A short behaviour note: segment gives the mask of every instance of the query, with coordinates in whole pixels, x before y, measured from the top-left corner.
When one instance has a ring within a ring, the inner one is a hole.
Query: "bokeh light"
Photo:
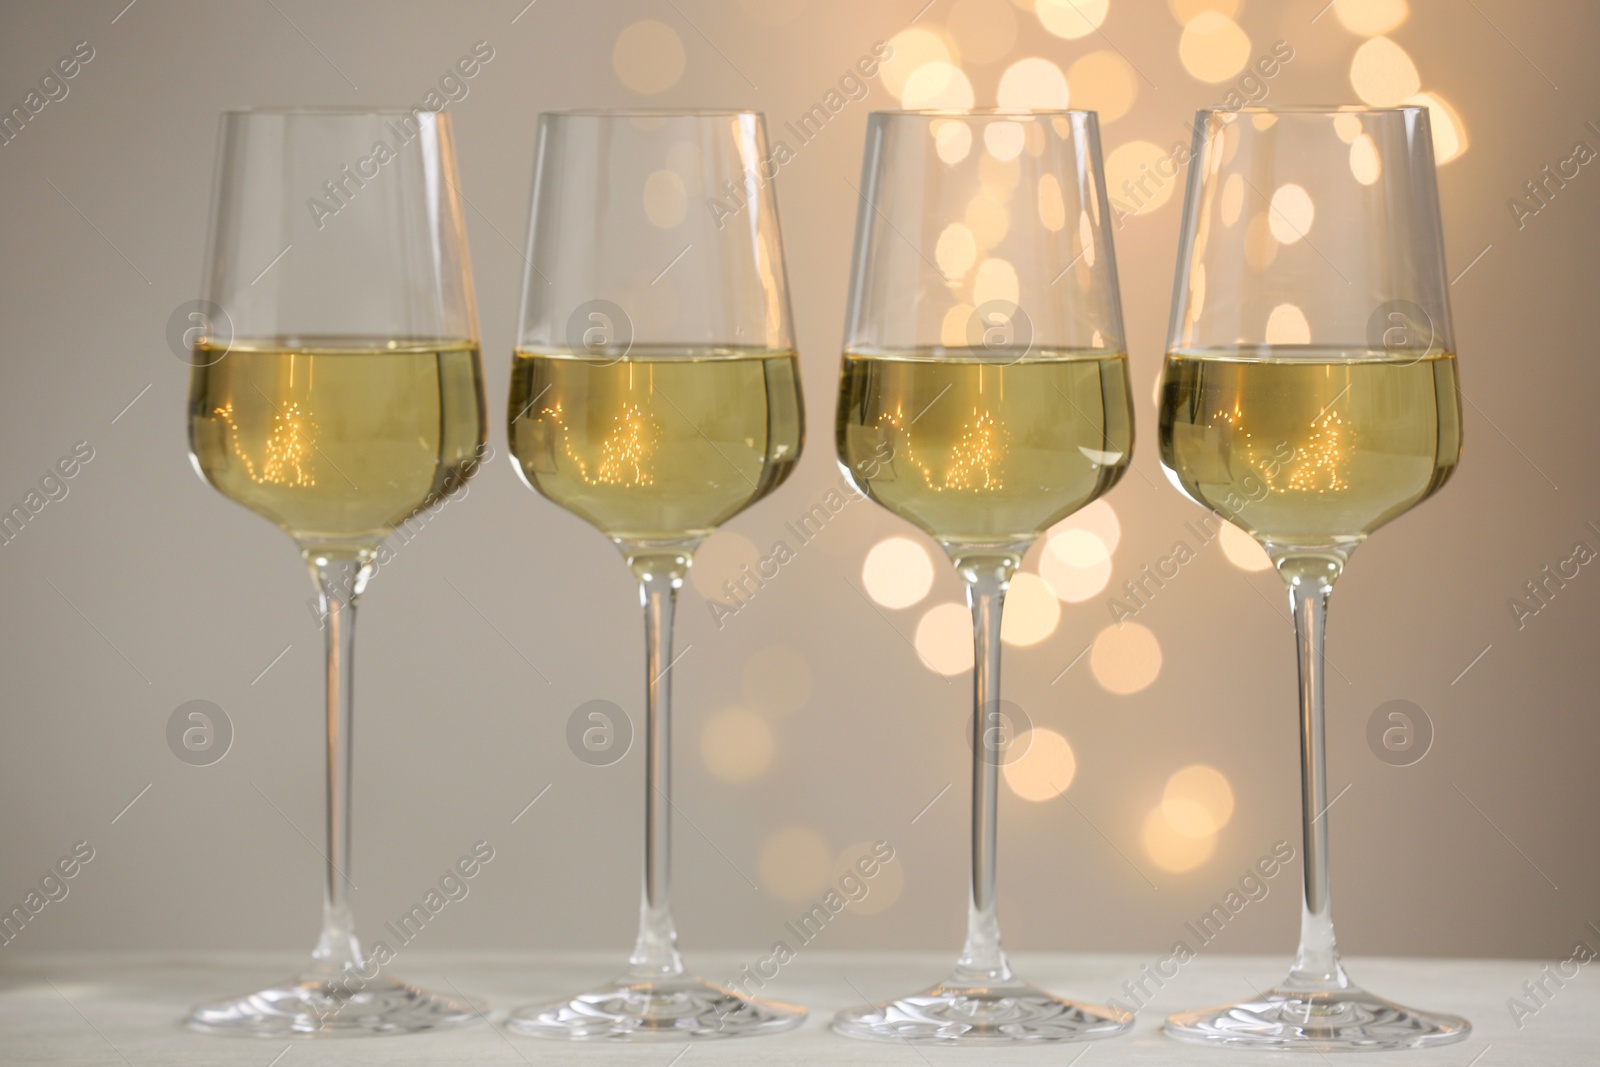
[[[877,914],[885,910],[898,900],[904,888],[905,878],[903,862],[898,852],[892,860],[886,863],[879,860],[874,851],[878,845],[876,841],[862,841],[849,846],[840,852],[834,863],[831,882],[836,888],[847,874],[866,887],[865,896],[851,902],[848,910],[863,915]],[[869,862],[868,870],[876,869],[871,878],[864,876],[859,865],[863,859]]]
[[[774,737],[767,721],[755,713],[740,709],[729,709],[713,715],[706,725],[701,737],[701,756],[707,768],[713,776],[728,782],[748,781],[761,775],[771,763],[774,749]]]
[[[951,676],[963,673],[971,669],[974,662],[974,636],[972,619],[968,608],[961,603],[947,602],[931,607],[920,619],[915,632],[914,643],[919,658],[926,667],[942,675]]]
[[[1036,645],[1050,637],[1056,630],[1061,618],[1060,600],[1055,596],[1052,589],[1039,575],[1020,571],[1014,576],[1007,594],[1002,614],[1001,637],[1006,644],[1019,647],[1028,647]]]
[[[1045,549],[1041,554],[1039,564],[1040,576],[1057,598],[1069,603],[1080,603],[1097,595],[1105,589],[1111,577],[1112,565],[1109,556],[1097,563],[1086,566],[1073,564],[1053,550],[1048,542]]]
[[[773,896],[790,903],[810,902],[826,890],[832,869],[833,858],[825,840],[816,831],[804,826],[789,826],[778,831],[768,838],[761,849],[758,869],[760,882]]]
[[[1196,869],[1210,859],[1215,850],[1216,839],[1215,835],[1198,838],[1186,836],[1178,832],[1166,818],[1163,806],[1158,805],[1146,816],[1141,833],[1141,841],[1146,854],[1157,867],[1172,873],[1182,873]]]
[[[755,545],[747,538],[735,532],[719,530],[703,541],[696,553],[689,573],[690,581],[701,595],[709,600],[717,600],[731,607],[737,606],[733,594],[728,591],[725,584],[731,582],[741,597],[748,595],[756,586],[746,577],[746,573],[756,573],[760,555]],[[745,579],[746,587],[739,589],[741,579]]]
[[[1079,39],[1092,33],[1102,25],[1109,11],[1109,0],[1035,0],[1035,12],[1045,30],[1058,37],[1069,39]]]
[[[1349,154],[1349,164],[1353,176],[1361,185],[1373,185],[1381,175],[1381,160],[1374,142],[1369,135],[1361,133],[1352,141]]]
[[[944,228],[935,244],[935,260],[948,281],[960,281],[977,261],[978,249],[971,229],[962,222],[953,222]]]
[[[937,62],[949,63],[955,58],[952,50],[943,37],[927,27],[911,27],[892,36],[887,43],[892,51],[891,57],[881,64],[879,76],[886,90],[896,97],[903,99],[907,81],[914,71],[928,63]]]
[[[1138,96],[1138,75],[1132,66],[1116,51],[1102,50],[1087,54],[1073,63],[1066,74],[1070,97],[1075,107],[1094,110],[1099,114],[1102,127],[1117,120],[1131,109]]]
[[[1185,24],[1204,12],[1215,12],[1231,19],[1237,14],[1241,0],[1168,0],[1169,9],[1180,24]]]
[[[1175,831],[1186,837],[1199,839],[1214,836],[1230,821],[1234,808],[1234,795],[1228,779],[1219,770],[1203,764],[1192,764],[1177,771],[1169,778],[1163,794],[1162,811],[1166,820]]]
[[[984,129],[985,148],[990,155],[999,160],[1013,160],[1023,151],[1025,137],[1024,128],[1020,123],[1012,121],[998,121],[988,123]]]
[[[1269,224],[1273,236],[1280,244],[1289,245],[1298,241],[1311,230],[1315,216],[1315,206],[1308,192],[1300,185],[1286,182],[1275,190],[1270,201]]]
[[[612,55],[613,68],[625,87],[644,94],[659,93],[675,85],[681,78],[685,67],[686,55],[682,40],[672,27],[656,20],[642,20],[625,27],[618,36]]]
[[[999,301],[1016,306],[1019,299],[1019,279],[1016,271],[1010,262],[1004,259],[991,257],[984,260],[978,266],[973,287],[972,301],[975,307],[981,307],[988,302]]]
[[[1162,657],[1160,643],[1152,631],[1136,622],[1125,621],[1119,625],[1108,626],[1096,636],[1089,657],[1090,670],[1102,687],[1115,694],[1130,695],[1146,688],[1155,681],[1161,671]]]
[[[1409,13],[1407,0],[1333,0],[1333,10],[1340,23],[1351,32],[1364,37],[1371,37],[1386,34],[1404,22]]]
[[[902,609],[920,602],[930,591],[935,575],[932,559],[924,546],[910,539],[896,536],[883,539],[868,552],[862,568],[862,580],[868,596],[879,605],[892,609]]]
[[[1003,776],[1009,788],[1019,797],[1034,802],[1048,801],[1066,792],[1075,777],[1076,761],[1072,746],[1062,734],[1048,728],[1036,727],[1014,740],[1013,747],[1024,754],[1003,766]]]
[[[1104,167],[1108,197],[1133,214],[1147,214],[1161,207],[1171,198],[1178,183],[1177,165],[1167,150],[1151,142],[1136,139],[1117,147],[1105,158]]]
[[[1275,306],[1269,314],[1265,327],[1264,339],[1267,344],[1280,345],[1300,345],[1309,344],[1311,339],[1311,331],[1309,323],[1303,311],[1298,305],[1291,303],[1283,303]]]
[[[1221,528],[1219,539],[1224,555],[1235,567],[1248,572],[1258,572],[1271,569],[1273,564],[1265,549],[1249,534],[1231,523],[1224,522]]]
[[[976,64],[986,64],[1002,58],[1015,44],[1018,27],[1016,16],[1009,0],[955,0],[946,20],[947,27],[956,41],[964,61]]]
[[[943,61],[933,61],[916,68],[906,80],[901,97],[902,107],[909,109],[952,109],[959,110],[971,108],[974,102],[973,88],[966,74],[958,67]]]
[[[1236,223],[1242,211],[1244,194],[1243,174],[1234,173],[1225,181],[1220,203],[1220,217],[1225,227],[1231,227]]]
[[[964,160],[970,151],[972,138],[970,126],[966,122],[950,121],[942,121],[934,124],[935,147],[940,159],[947,164],[954,165]]]
[[[784,645],[773,645],[760,650],[750,656],[742,669],[740,689],[745,707],[769,718],[776,718],[794,713],[807,705],[813,690],[813,674],[807,661],[799,651]]]
[[[1049,528],[1046,534],[1047,541],[1073,530],[1084,530],[1096,536],[1104,546],[1106,553],[1114,553],[1120,541],[1121,531],[1120,522],[1113,506],[1106,500],[1099,498]]]
[[[1250,58],[1251,43],[1249,37],[1232,18],[1213,10],[1201,12],[1185,24],[1179,43],[1179,58],[1186,71],[1200,81],[1215,84],[1229,80],[1243,70]]]
[[[1040,177],[1038,185],[1038,212],[1041,226],[1052,232],[1059,232],[1065,225],[1065,205],[1059,181],[1054,174],[1046,173]]]
[[[1469,144],[1465,126],[1455,108],[1436,92],[1422,92],[1407,98],[1403,103],[1428,107],[1436,163],[1441,165],[1451,162],[1467,150]]]
[[[657,170],[648,175],[644,184],[643,204],[646,215],[651,224],[662,229],[674,228],[682,222],[687,210],[687,192],[682,178],[675,170]]]
[[[1357,95],[1367,104],[1377,107],[1395,107],[1420,91],[1420,77],[1413,61],[1402,47],[1389,38],[1379,36],[1366,41],[1357,49],[1350,66],[1350,82]]]
[[[980,248],[986,250],[999,243],[1008,231],[1010,215],[1005,205],[989,189],[982,189],[969,202],[964,215],[964,220]]]
[[[948,308],[941,323],[940,336],[942,346],[954,348],[969,346],[968,332],[975,309],[970,303],[960,302]]]
[[[1277,255],[1279,244],[1273,234],[1269,219],[1270,211],[1264,211],[1255,215],[1247,226],[1244,245],[1245,258],[1248,266],[1260,271],[1270,265]]]
[[[999,106],[1005,108],[1046,110],[1067,108],[1070,97],[1070,90],[1066,76],[1055,63],[1040,57],[1028,57],[1011,64],[1003,73],[999,81],[996,98]]]

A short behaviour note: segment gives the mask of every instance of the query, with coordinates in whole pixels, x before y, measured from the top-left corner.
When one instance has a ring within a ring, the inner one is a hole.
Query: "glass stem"
[[[1014,978],[1002,947],[996,905],[996,817],[1002,726],[1000,712],[1001,617],[1005,594],[1018,561],[1013,558],[956,559],[957,568],[967,583],[967,599],[973,618],[975,638],[971,848],[971,873],[968,931],[952,984],[968,986],[986,986],[1010,981]]]
[[[632,977],[653,980],[685,973],[676,945],[676,932],[670,909],[671,786],[670,703],[670,671],[672,664],[672,629],[676,594],[688,569],[692,546],[682,551],[623,546],[638,580],[645,619],[647,698],[645,734],[645,835],[639,933],[630,960]]]
[[[323,929],[313,956],[316,972],[337,974],[364,966],[363,956],[354,932],[349,894],[351,862],[351,746],[353,645],[356,602],[373,570],[365,558],[307,556],[318,592],[326,639],[327,761],[327,837]]]
[[[1302,992],[1327,992],[1349,988],[1350,983],[1339,962],[1331,913],[1329,886],[1328,800],[1324,708],[1324,646],[1328,598],[1345,562],[1340,554],[1285,557],[1277,560],[1278,571],[1287,581],[1297,640],[1301,745],[1302,749],[1303,881],[1302,928],[1298,952],[1284,988]]]

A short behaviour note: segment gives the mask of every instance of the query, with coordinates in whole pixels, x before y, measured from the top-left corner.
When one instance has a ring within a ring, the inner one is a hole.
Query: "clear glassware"
[[[506,1024],[514,1032],[547,1038],[634,1041],[743,1036],[787,1030],[804,1021],[801,1007],[745,996],[687,973],[680,958],[670,908],[671,775],[670,708],[671,633],[675,598],[699,543],[719,525],[777,488],[799,457],[803,436],[802,400],[764,119],[751,111],[546,113],[539,121],[523,301],[508,407],[511,448],[527,485],[600,530],[617,545],[639,582],[646,634],[645,833],[639,934],[626,971],[613,982],[575,997],[514,1011]]]
[[[848,1008],[835,1016],[834,1030],[858,1038],[960,1045],[1101,1038],[1127,1030],[1133,1018],[1121,1010],[1063,1000],[1016,978],[1001,947],[995,892],[997,783],[1003,758],[1000,710],[1001,609],[1011,577],[1039,533],[1110,489],[1126,470],[1134,442],[1119,295],[1096,115],[1079,111],[988,111],[874,112],[869,120],[848,305],[836,436],[840,464],[865,495],[923,529],[943,547],[966,584],[975,631],[971,871],[968,934],[954,973],[928,990],[885,1003]]]
[[[1471,1030],[1464,1018],[1407,1008],[1366,992],[1350,982],[1338,959],[1329,903],[1328,796],[1324,731],[1324,638],[1327,600],[1350,555],[1372,531],[1438,491],[1458,463],[1462,421],[1428,111],[1410,107],[1202,110],[1197,114],[1161,399],[1160,456],[1170,479],[1185,494],[1247,531],[1263,545],[1287,585],[1297,638],[1302,775],[1304,893],[1300,947],[1288,977],[1278,986],[1237,1003],[1171,1015],[1165,1032],[1187,1041],[1260,1049],[1317,1051],[1431,1046],[1462,1040]]]
[[[269,1037],[393,1034],[460,1025],[483,1017],[481,1003],[423,991],[386,973],[393,950],[381,942],[365,955],[355,935],[350,900],[352,661],[355,610],[382,540],[397,524],[438,503],[474,472],[486,440],[476,315],[449,116],[396,110],[262,109],[223,113],[202,310],[197,312],[188,418],[191,458],[199,474],[219,491],[275,523],[295,538],[318,591],[327,653],[327,839],[323,930],[307,971],[281,984],[192,1010],[188,1025],[204,1032]]]

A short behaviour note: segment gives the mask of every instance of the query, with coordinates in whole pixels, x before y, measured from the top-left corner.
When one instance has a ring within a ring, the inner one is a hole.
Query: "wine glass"
[[[1133,1023],[1126,1011],[1065,1001],[1016,978],[1001,947],[995,900],[996,810],[999,768],[1001,609],[1010,578],[1041,531],[1110,490],[1126,469],[1134,440],[1127,363],[1096,116],[1089,111],[874,112],[869,119],[846,327],[837,423],[839,463],[865,495],[928,533],[943,547],[966,584],[975,630],[971,883],[967,939],[953,974],[931,989],[886,1003],[848,1008],[835,1017],[833,1029],[854,1038],[958,1044],[1098,1038],[1120,1033]]]
[[[799,1026],[805,1009],[745,996],[685,972],[670,910],[670,707],[671,633],[675,598],[698,544],[719,525],[776,489],[794,467],[803,443],[803,410],[764,118],[751,111],[543,113],[539,123],[523,299],[508,406],[510,445],[527,485],[604,533],[620,550],[640,584],[646,639],[645,830],[640,928],[627,972],[600,988],[555,1003],[518,1009],[506,1023],[516,1033],[564,1039],[654,1040],[762,1034]]]
[[[1175,1014],[1164,1025],[1171,1036],[1190,1041],[1265,1049],[1380,1049],[1438,1045],[1463,1039],[1471,1029],[1464,1018],[1406,1008],[1365,992],[1351,982],[1338,961],[1329,905],[1327,786],[1324,734],[1324,635],[1327,600],[1351,553],[1376,529],[1434,494],[1455,470],[1461,446],[1461,415],[1428,111],[1424,107],[1203,110],[1197,114],[1168,346],[1161,390],[1160,451],[1168,476],[1185,494],[1248,532],[1263,545],[1287,586],[1297,639],[1302,772],[1304,895],[1299,953],[1285,982],[1236,1004]]]
[[[308,970],[281,985],[193,1009],[188,1025],[206,1032],[263,1036],[387,1034],[454,1026],[480,1018],[481,1004],[424,991],[388,976],[384,968],[398,947],[380,941],[364,954],[354,932],[350,899],[352,653],[355,609],[385,535],[418,511],[437,506],[475,470],[486,439],[477,325],[450,121],[445,114],[396,110],[268,109],[229,111],[222,116],[201,327],[193,345],[188,417],[191,458],[200,475],[220,492],[278,525],[295,540],[317,586],[327,653],[327,838],[323,930]]]

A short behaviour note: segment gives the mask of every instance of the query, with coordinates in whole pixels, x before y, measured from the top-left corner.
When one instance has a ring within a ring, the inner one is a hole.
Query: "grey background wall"
[[[590,699],[642,711],[642,631],[628,571],[602,537],[518,484],[503,449],[505,392],[537,111],[572,106],[751,106],[767,112],[777,137],[878,41],[901,37],[907,64],[942,39],[982,104],[1015,61],[1038,56],[1067,73],[1076,104],[1132,104],[1103,128],[1108,154],[1137,141],[1168,154],[1197,106],[1220,102],[1243,74],[1205,83],[1238,42],[1214,17],[1180,43],[1201,2],[1112,0],[1099,28],[1064,38],[1012,0],[844,0],[422,3],[101,1],[0,7],[0,103],[10,110],[81,40],[94,56],[0,152],[1,505],[21,504],[56,461],[86,441],[94,456],[1,550],[0,904],[18,903],[57,857],[87,839],[95,857],[6,951],[120,947],[309,948],[318,921],[321,817],[320,649],[304,570],[283,534],[201,484],[185,457],[186,366],[168,348],[168,316],[197,295],[219,108],[253,104],[416,103],[482,40],[495,54],[453,104],[473,247],[496,462],[395,555],[365,598],[357,663],[356,903],[369,936],[420,898],[454,859],[487,838],[496,858],[425,934],[429,947],[626,946],[634,924],[641,814],[641,753],[596,768],[568,749],[568,717]],[[1576,541],[1600,549],[1593,321],[1600,254],[1600,169],[1581,165],[1534,216],[1524,184],[1600,141],[1600,12],[1585,4],[1417,1],[1388,35],[1464,130],[1467,148],[1440,170],[1466,404],[1467,454],[1453,483],[1360,551],[1335,597],[1329,648],[1335,892],[1342,945],[1353,953],[1563,956],[1600,905],[1596,693],[1600,575],[1572,560]],[[836,860],[858,842],[887,839],[898,858],[864,903],[826,931],[828,947],[955,947],[963,921],[967,679],[928,669],[961,590],[946,565],[914,606],[877,607],[861,593],[864,557],[883,538],[919,536],[870,504],[849,505],[760,594],[717,627],[708,600],[751,545],[763,552],[838,481],[831,445],[832,399],[865,116],[897,102],[885,71],[805,144],[777,178],[811,421],[807,453],[791,482],[714,541],[678,612],[677,887],[679,924],[687,947],[766,946],[823,892]],[[1163,950],[1281,839],[1298,845],[1291,637],[1276,576],[1242,569],[1212,542],[1137,615],[1152,644],[1113,637],[1075,663],[1112,622],[1107,598],[1170,550],[1199,512],[1164,483],[1152,441],[1180,196],[1126,219],[1116,235],[1139,408],[1136,468],[1108,498],[1121,526],[1105,590],[1063,608],[1049,637],[1005,651],[1007,696],[1070,745],[1076,768],[1065,794],[1030,801],[1024,772],[1003,788],[1001,894],[1008,941],[1016,949]],[[1295,55],[1266,85],[1269,104],[1350,102],[1367,4],[1226,2],[1253,58],[1286,41]],[[1161,805],[1170,775],[1196,762],[1221,772],[1235,804],[1215,833],[1177,840]],[[1227,927],[1214,951],[1289,951],[1297,925],[1293,869]],[[184,763],[168,748],[168,719],[190,699],[216,703],[232,723],[231,749],[208,767]],[[1368,746],[1369,719],[1392,699],[1420,706],[1433,726],[1426,757],[1397,767]],[[1570,575],[1532,616],[1507,606],[1548,565]],[[1380,82],[1408,77],[1393,50],[1361,51]],[[1044,20],[1072,30],[1064,0],[1044,0]]]

